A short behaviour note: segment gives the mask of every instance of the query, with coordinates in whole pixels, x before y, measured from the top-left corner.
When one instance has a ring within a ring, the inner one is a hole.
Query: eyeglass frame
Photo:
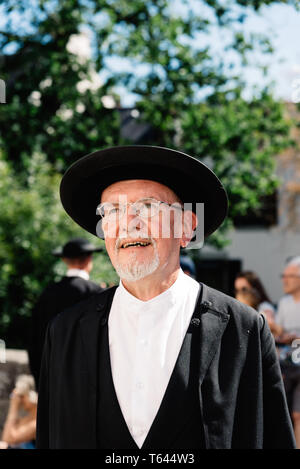
[[[126,213],[126,209],[128,206],[132,207],[137,204],[143,201],[150,201],[155,203],[155,207],[157,208],[152,215],[144,216],[134,213],[134,215],[139,217],[143,219],[148,219],[153,217],[159,213],[159,208],[161,204],[174,208],[179,209],[182,211],[184,210],[183,206],[178,202],[175,202],[171,204],[164,201],[160,201],[156,199],[150,197],[146,198],[138,199],[137,201],[129,203],[119,204],[118,208],[122,208],[119,214],[118,214],[110,220],[109,217],[101,214],[100,211],[104,204],[108,204],[112,206],[114,205],[114,203],[106,202],[99,204],[96,209],[96,214],[100,216],[102,220],[113,221],[117,216],[120,220]]]
[[[245,287],[238,288],[234,288],[234,292],[235,294],[244,293],[251,293],[253,292],[253,288],[252,287],[248,287],[244,286]]]
[[[300,280],[300,275],[292,274],[280,274],[279,276],[281,279],[286,278],[299,278]]]

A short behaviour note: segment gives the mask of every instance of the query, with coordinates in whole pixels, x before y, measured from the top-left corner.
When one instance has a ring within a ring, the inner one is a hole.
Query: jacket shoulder
[[[79,321],[85,316],[89,314],[95,314],[100,310],[105,310],[105,306],[108,302],[113,297],[116,287],[110,287],[110,288],[102,290],[92,294],[86,299],[82,300],[74,305],[65,309],[58,314],[51,322],[51,328],[54,329],[60,328],[66,325],[69,329],[70,328]]]
[[[229,315],[231,319],[245,327],[249,327],[253,326],[253,323],[259,323],[261,328],[264,324],[263,316],[259,313],[253,308],[224,293],[217,290],[202,283],[203,289],[202,301],[207,301],[210,305],[210,309],[218,313],[221,313]]]
[[[62,289],[63,288],[67,285],[71,288],[81,290],[88,290],[96,292],[101,292],[103,289],[98,285],[94,282],[89,279],[86,279],[76,276],[72,277],[65,277],[58,282],[57,281],[57,285],[61,285]]]

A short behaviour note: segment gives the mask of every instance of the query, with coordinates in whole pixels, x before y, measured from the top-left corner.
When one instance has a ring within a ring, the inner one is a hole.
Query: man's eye
[[[109,216],[114,215],[120,212],[118,211],[120,210],[119,207],[112,207],[114,208],[110,208],[110,211],[109,209],[108,214]]]
[[[138,208],[141,210],[145,211],[149,211],[150,212],[154,207],[155,206],[152,201],[145,201],[141,203]]]

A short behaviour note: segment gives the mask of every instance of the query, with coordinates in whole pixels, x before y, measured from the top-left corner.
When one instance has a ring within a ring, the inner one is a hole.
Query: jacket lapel
[[[190,417],[190,413],[186,412],[188,406],[186,402],[188,393],[189,383],[191,379],[191,355],[192,333],[187,333],[184,340],[168,385],[157,413],[143,445],[141,449],[166,448],[170,448],[172,441],[186,421]]]
[[[145,449],[167,447],[185,422],[190,417],[190,413],[184,414],[187,408],[185,405],[179,406],[175,409],[173,404],[181,400],[183,405],[183,398],[189,385],[193,379],[199,380],[199,393],[200,411],[203,419],[203,410],[202,401],[201,384],[210,365],[217,351],[230,316],[224,310],[223,305],[216,305],[214,293],[212,289],[202,284],[202,288],[191,320],[190,326],[184,340],[174,369],[160,407],[142,448]],[[206,447],[208,447],[208,432],[204,421],[202,420]],[[194,362],[195,367],[191,367]],[[180,422],[180,428],[177,426]]]
[[[107,324],[110,308],[116,288],[116,286],[104,292],[107,294],[102,293],[96,296],[97,300],[87,313],[80,319],[80,329],[86,360],[91,385],[94,391],[97,389],[98,351],[99,328]]]
[[[80,320],[80,331],[83,347],[83,351],[88,372],[90,389],[89,394],[89,401],[86,407],[87,417],[90,427],[93,440],[91,442],[93,448],[97,448],[97,392],[98,370],[98,358],[99,336],[99,328],[107,324],[110,307],[116,288],[116,286],[103,292],[99,295],[95,295],[95,300],[84,314]],[[83,385],[87,387],[89,385],[85,384]]]
[[[225,330],[230,316],[220,308],[214,304],[214,297],[213,290],[202,283],[203,288],[202,295],[202,300],[199,306],[200,310],[200,347],[199,379],[201,385],[208,368],[214,357],[220,343],[223,334]]]
[[[200,305],[198,301],[198,310],[200,314],[199,326],[200,328],[200,341],[199,345],[200,349],[199,360],[199,384],[198,388],[199,394],[200,411],[202,416],[204,434],[205,446],[208,450],[211,447],[209,429],[207,423],[204,418],[204,414],[203,409],[206,403],[203,402],[202,393],[202,383],[212,361],[217,351],[223,334],[225,330],[230,317],[230,315],[224,311],[224,305],[216,305],[216,298],[214,292],[214,290],[202,283],[202,299]]]

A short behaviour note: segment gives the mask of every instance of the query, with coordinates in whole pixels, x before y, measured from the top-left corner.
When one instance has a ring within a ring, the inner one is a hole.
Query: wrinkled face
[[[181,208],[172,209],[166,204],[175,204],[179,207],[180,201],[173,191],[166,186],[154,181],[146,180],[126,180],[112,184],[102,192],[101,203],[113,204],[127,206],[124,214],[114,220],[107,221],[103,219],[103,229],[107,251],[112,263],[121,279],[129,281],[137,281],[154,273],[161,272],[168,266],[170,269],[179,265],[179,254],[180,246],[185,246],[188,242],[185,236],[178,237],[178,224],[183,219]],[[150,199],[167,203],[159,205],[159,212],[152,216],[141,216],[132,209],[129,204]]]
[[[283,289],[286,294],[294,294],[300,291],[300,270],[298,266],[297,265],[293,265],[291,264],[285,268],[283,273],[282,275]]]

